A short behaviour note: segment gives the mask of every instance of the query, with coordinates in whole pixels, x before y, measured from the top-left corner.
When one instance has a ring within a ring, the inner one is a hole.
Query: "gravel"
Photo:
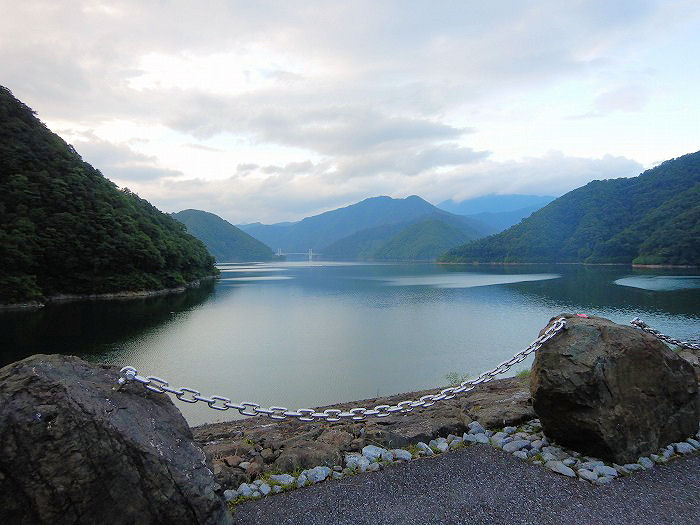
[[[447,454],[400,464],[373,474],[362,474],[238,505],[234,515],[234,523],[258,525],[262,523],[289,524],[426,524],[433,523],[574,524],[609,525],[637,523],[654,524],[700,524],[700,507],[697,503],[697,488],[700,483],[700,456],[691,456],[599,486],[560,476],[489,447],[471,447]]]

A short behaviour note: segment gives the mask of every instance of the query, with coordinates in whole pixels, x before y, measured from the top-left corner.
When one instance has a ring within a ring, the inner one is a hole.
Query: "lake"
[[[0,312],[0,360],[2,365],[35,353],[70,353],[90,361],[136,367],[141,374],[161,376],[176,386],[191,386],[206,395],[219,394],[234,400],[293,408],[317,406],[446,385],[446,374],[457,373],[473,376],[498,364],[529,344],[551,317],[563,312],[597,314],[625,324],[637,316],[668,335],[697,341],[700,337],[700,272],[696,270],[639,270],[618,266],[448,266],[428,264],[382,264],[289,262],[251,265],[220,265],[221,279],[182,294],[133,300],[73,302],[48,306],[35,312]],[[200,403],[195,406],[176,402],[191,424],[234,419],[238,413],[213,411]],[[531,366],[531,358],[519,365],[520,369]]]

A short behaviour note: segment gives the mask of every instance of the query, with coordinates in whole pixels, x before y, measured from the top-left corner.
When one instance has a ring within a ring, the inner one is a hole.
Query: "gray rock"
[[[306,470],[301,473],[307,478],[307,480],[313,484],[318,483],[325,480],[330,474],[332,470],[328,467],[324,466],[318,466],[311,469]]]
[[[601,485],[602,485],[606,484],[610,482],[615,478],[611,476],[601,476],[603,477],[599,477],[596,481],[596,484]]]
[[[546,462],[549,461],[559,461],[559,458],[550,452],[542,452],[542,461]]]
[[[255,498],[259,498],[263,496],[262,495],[260,491],[257,490],[253,491],[253,492],[251,497]]]
[[[262,483],[259,487],[258,489],[260,493],[264,496],[267,496],[271,491],[271,487],[266,483]]]
[[[512,426],[506,426],[505,428],[504,426],[503,432],[506,434],[513,434],[515,431],[516,433],[517,428]]]
[[[561,461],[567,466],[571,466],[570,467],[576,464],[577,462],[578,461],[574,458],[569,457]]]
[[[422,442],[418,442],[416,445],[417,448],[424,453],[424,454],[429,456],[434,454],[433,450],[426,444]]]
[[[653,463],[651,459],[648,457],[644,456],[639,458],[638,459],[638,464],[640,464],[645,470],[653,467]]]
[[[538,451],[543,447],[543,443],[542,440],[536,440],[531,443],[531,449]]]
[[[596,482],[599,476],[592,471],[587,469],[580,469],[577,471],[577,475],[581,478],[585,480],[591,482]]]
[[[330,476],[334,479],[341,479],[344,477],[342,473],[340,472],[333,471]]]
[[[381,464],[376,462],[372,463],[371,463],[367,469],[367,471],[371,472],[375,472],[380,470],[381,468]]]
[[[272,487],[272,492],[276,494],[280,493],[283,491],[282,487],[276,485]]]
[[[468,426],[469,430],[468,434],[474,434],[485,433],[486,431],[481,424],[477,421],[472,421]]]
[[[513,456],[517,457],[521,459],[526,460],[528,459],[528,453],[522,450],[518,450],[513,453]]]
[[[699,441],[692,438],[689,438],[685,441],[688,443],[696,449],[700,449],[700,443]]]
[[[590,460],[588,461],[582,462],[579,466],[579,468],[590,470],[592,470],[597,466],[605,465],[604,464],[604,462],[596,460]]]
[[[599,317],[583,318],[567,314],[567,329],[549,341],[536,353],[532,371],[531,391],[534,409],[541,421],[546,434],[560,443],[575,450],[622,464],[634,461],[638,456],[648,454],[671,442],[682,441],[697,430],[700,419],[700,399],[697,380],[692,366],[651,335],[631,327],[619,325]]]
[[[394,449],[392,451],[396,460],[409,461],[412,459],[412,455],[409,451],[401,449]]]
[[[250,485],[246,483],[242,483],[238,488],[237,491],[240,496],[247,497],[251,497],[253,493],[253,485]]]
[[[303,473],[299,475],[297,479],[296,485],[300,488],[304,486],[308,483],[308,480],[304,474]]]
[[[443,453],[448,450],[449,446],[445,438],[439,438],[435,440],[431,440],[428,444],[429,447],[435,451]]]
[[[576,477],[576,473],[569,467],[565,465],[560,461],[549,461],[545,463],[545,466],[554,472],[561,474],[568,477]]]
[[[253,485],[255,485],[255,487],[260,487],[264,482],[264,481],[260,479],[256,479],[258,480],[253,481]]]
[[[459,447],[463,445],[463,439],[458,437],[454,439],[449,443],[449,448],[452,449],[458,448]]]
[[[230,501],[235,499],[239,496],[238,495],[237,491],[233,489],[226,489],[223,494],[225,501]]]
[[[355,453],[348,453],[345,457],[345,462],[347,467],[352,470],[358,470],[362,472],[366,471],[370,464],[370,461],[366,457],[361,454]]]
[[[594,468],[594,472],[599,476],[604,476],[617,477],[618,473],[616,469],[612,467],[605,465],[599,465]]]
[[[247,461],[243,461],[237,466],[240,468],[247,471],[251,463]]]
[[[370,462],[378,460],[386,450],[386,449],[373,445],[368,445],[362,448],[362,455],[366,457]]]
[[[169,523],[230,524],[231,520],[223,495],[203,452],[193,441],[191,429],[168,396],[149,391],[136,381],[117,388],[118,370],[112,366],[89,364],[75,357],[56,355],[37,355],[0,368],[0,520],[4,523],[50,523],[56,525],[86,523]]]
[[[476,441],[476,443],[487,444],[489,444],[489,437],[485,434],[477,434],[475,435]]]
[[[644,470],[644,468],[641,464],[637,463],[629,463],[622,466],[629,472],[631,472]]]
[[[271,475],[269,479],[273,482],[279,483],[284,486],[290,486],[296,481],[295,477],[289,474],[278,474],[274,475]]]
[[[675,443],[673,444],[676,452],[683,455],[690,454],[695,452],[695,447],[689,443],[683,442],[678,442],[680,443]]]
[[[613,464],[613,468],[616,470],[619,475],[626,475],[631,473],[631,471],[624,466],[616,464]]]
[[[515,441],[509,442],[503,445],[503,449],[505,452],[512,453],[519,450],[525,448],[530,445],[530,442],[526,440],[517,440]]]

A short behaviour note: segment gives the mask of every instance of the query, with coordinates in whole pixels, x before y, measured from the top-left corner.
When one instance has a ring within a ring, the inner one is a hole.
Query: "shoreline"
[[[185,285],[172,288],[166,288],[158,290],[125,291],[96,294],[72,294],[66,293],[53,295],[46,298],[44,302],[32,301],[25,303],[0,304],[0,311],[11,311],[36,310],[44,307],[50,304],[56,304],[79,301],[125,300],[140,299],[151,297],[155,297],[184,292],[189,289],[198,288],[205,281],[212,280],[217,276],[211,275],[190,282]]]
[[[574,262],[498,262],[488,261],[450,262],[435,261],[435,264],[449,266],[447,265],[496,266],[514,266],[537,265],[565,265],[596,266],[625,266],[633,268],[657,268],[680,269],[685,269],[700,268],[700,265],[683,265],[661,264],[644,264],[622,263],[596,263]]]

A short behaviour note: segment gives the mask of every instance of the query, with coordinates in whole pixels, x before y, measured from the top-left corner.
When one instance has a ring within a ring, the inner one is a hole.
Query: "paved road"
[[[313,486],[239,505],[234,515],[234,523],[262,525],[303,524],[335,525],[384,524],[570,524],[584,525],[643,524],[700,524],[700,456],[685,458],[615,481],[605,487],[593,487],[589,483],[565,478],[487,446],[477,446],[392,467],[377,473],[369,473]]]

